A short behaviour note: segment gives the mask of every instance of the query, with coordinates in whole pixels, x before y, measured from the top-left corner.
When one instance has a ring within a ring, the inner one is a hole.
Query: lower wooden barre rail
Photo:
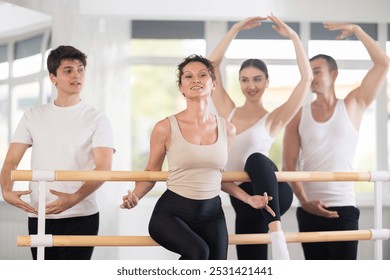
[[[166,181],[168,175],[168,171],[80,171],[58,170],[54,172],[55,181]],[[280,172],[274,172],[279,182],[312,181],[370,181],[371,177],[371,172],[298,172],[288,172],[282,171]],[[224,172],[222,178],[223,181],[248,182],[249,178],[247,172],[240,172]],[[11,173],[11,180],[16,181],[33,181],[33,170],[13,170]],[[390,180],[388,176],[387,181]]]
[[[53,235],[52,238],[52,247],[73,246],[138,246],[160,246],[149,236],[75,236]],[[372,232],[369,230],[356,230],[354,231],[336,231],[314,232],[289,232],[285,233],[286,241],[290,243],[321,242],[340,241],[363,240],[372,240]],[[229,245],[244,244],[265,244],[270,243],[270,238],[269,234],[241,234],[237,235],[229,235]],[[37,247],[32,242],[31,236],[17,236],[17,246],[26,247]]]

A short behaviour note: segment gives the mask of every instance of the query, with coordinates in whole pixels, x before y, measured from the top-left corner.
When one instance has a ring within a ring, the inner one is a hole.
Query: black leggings
[[[359,222],[360,210],[353,206],[344,206],[342,207],[330,207],[326,210],[333,211],[337,211],[340,217],[336,218],[327,218],[311,214],[307,212],[301,207],[297,207],[297,215],[299,230],[301,232],[330,231],[353,230],[359,230]],[[306,260],[356,260],[358,251],[358,241],[339,241],[335,242],[330,242],[302,243],[304,254]]]
[[[265,192],[274,198],[267,204],[272,208],[276,215],[274,218],[267,210],[259,209],[255,209],[232,196],[230,197],[232,205],[236,213],[236,220],[235,225],[237,234],[266,233],[269,231],[268,226],[269,222],[280,220],[282,215],[290,208],[293,198],[293,193],[291,188],[287,182],[278,182],[274,171],[278,171],[277,166],[267,157],[260,153],[254,153],[249,156],[245,165],[245,170],[249,175],[251,182],[246,182],[239,185],[244,191],[251,195],[261,195]],[[257,245],[237,245],[237,257],[241,260],[266,260],[267,256],[268,248],[267,244],[261,244]]]
[[[226,260],[228,247],[228,235],[224,213],[221,204],[221,200],[219,196],[210,199],[202,200],[194,200],[183,197],[167,189],[159,199],[153,211],[149,225],[149,234],[155,241],[165,248],[180,255],[180,260]]]
[[[46,234],[59,235],[97,235],[99,226],[99,213],[88,216],[70,218],[56,219],[46,219],[45,224],[45,230]],[[45,260],[89,260],[91,259],[94,247],[45,247]],[[33,235],[37,234],[37,230],[38,218],[29,218],[28,221],[29,234]],[[37,248],[33,247],[31,249],[33,259],[37,260]]]

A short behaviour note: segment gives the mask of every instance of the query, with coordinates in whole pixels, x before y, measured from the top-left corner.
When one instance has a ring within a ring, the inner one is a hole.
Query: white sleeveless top
[[[204,199],[209,199],[220,195],[223,168],[226,164],[228,149],[228,140],[226,123],[224,119],[216,116],[218,129],[218,137],[215,143],[208,145],[199,145],[190,143],[183,137],[177,120],[175,116],[170,116],[169,118],[171,129],[171,134],[170,143],[167,152],[168,165],[169,173],[167,181],[167,185],[168,189],[184,197],[197,200]]]
[[[301,139],[301,152],[300,156],[301,170],[306,171],[345,172],[349,172],[353,171],[353,164],[358,138],[358,132],[353,125],[348,115],[345,105],[344,100],[338,100],[333,114],[330,119],[325,122],[320,123],[315,121],[312,115],[311,108],[311,104],[305,105],[302,109],[302,113],[299,128],[299,132]],[[353,182],[303,182],[304,189],[309,200],[321,200],[329,206],[356,206],[355,195]]]
[[[275,139],[269,135],[265,128],[265,123],[269,114],[264,115],[259,121],[252,126],[245,130],[235,136],[232,146],[230,150],[227,163],[225,167],[225,171],[244,171],[244,167],[246,161],[250,155],[256,152],[261,153],[268,157],[270,148],[273,143]],[[230,122],[237,108],[234,108],[227,118]]]

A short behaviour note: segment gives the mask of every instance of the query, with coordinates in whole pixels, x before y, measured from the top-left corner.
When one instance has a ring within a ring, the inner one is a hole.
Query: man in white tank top
[[[284,171],[297,171],[299,166],[302,171],[353,171],[353,163],[361,120],[365,111],[375,99],[383,86],[389,66],[389,59],[384,50],[358,25],[339,23],[327,23],[323,26],[329,30],[340,30],[341,34],[336,39],[342,39],[353,34],[361,41],[371,57],[373,64],[359,86],[353,90],[342,100],[336,98],[335,89],[335,83],[338,73],[337,65],[334,59],[329,56],[320,54],[310,60],[314,76],[311,88],[312,92],[316,94],[316,99],[301,109],[286,128],[284,138],[283,159]],[[356,206],[353,182],[291,182],[293,190],[300,204],[297,210],[297,215],[299,230],[303,232],[349,230],[358,230],[359,210]],[[334,242],[302,243],[305,259],[357,259],[357,241],[348,241],[346,242]]]

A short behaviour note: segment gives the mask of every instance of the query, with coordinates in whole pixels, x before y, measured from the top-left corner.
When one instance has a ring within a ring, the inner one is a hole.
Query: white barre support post
[[[374,188],[374,226],[376,231],[381,230],[382,228],[382,202],[383,186],[383,182],[389,180],[389,172],[385,171],[374,171],[370,172],[371,177],[369,181],[374,182],[375,187]],[[383,240],[379,238],[374,240],[374,256],[376,260],[383,260]]]
[[[46,181],[39,181],[39,193],[38,214],[38,222],[37,235],[37,239],[43,239],[46,233],[45,230],[45,208],[46,194],[45,196],[46,190]],[[43,246],[37,246],[37,260],[44,260],[44,251],[45,247]]]
[[[46,240],[45,223],[45,218],[46,212],[45,214],[46,200],[46,181],[55,181],[55,172],[53,171],[37,170],[32,172],[32,181],[38,181],[39,198],[38,207],[38,222],[37,235],[35,236],[35,240]],[[45,244],[37,244],[37,260],[44,260],[44,254]],[[41,241],[37,243],[42,243]]]
[[[374,196],[375,196],[374,203],[374,225],[376,230],[378,230],[382,229],[382,206],[383,182],[381,181],[376,181],[375,183]],[[382,260],[383,258],[383,242],[381,239],[377,239],[374,243],[374,251],[375,259],[378,260]]]
[[[53,235],[49,234],[44,234],[46,235],[31,235],[31,247],[52,247],[53,245]]]

